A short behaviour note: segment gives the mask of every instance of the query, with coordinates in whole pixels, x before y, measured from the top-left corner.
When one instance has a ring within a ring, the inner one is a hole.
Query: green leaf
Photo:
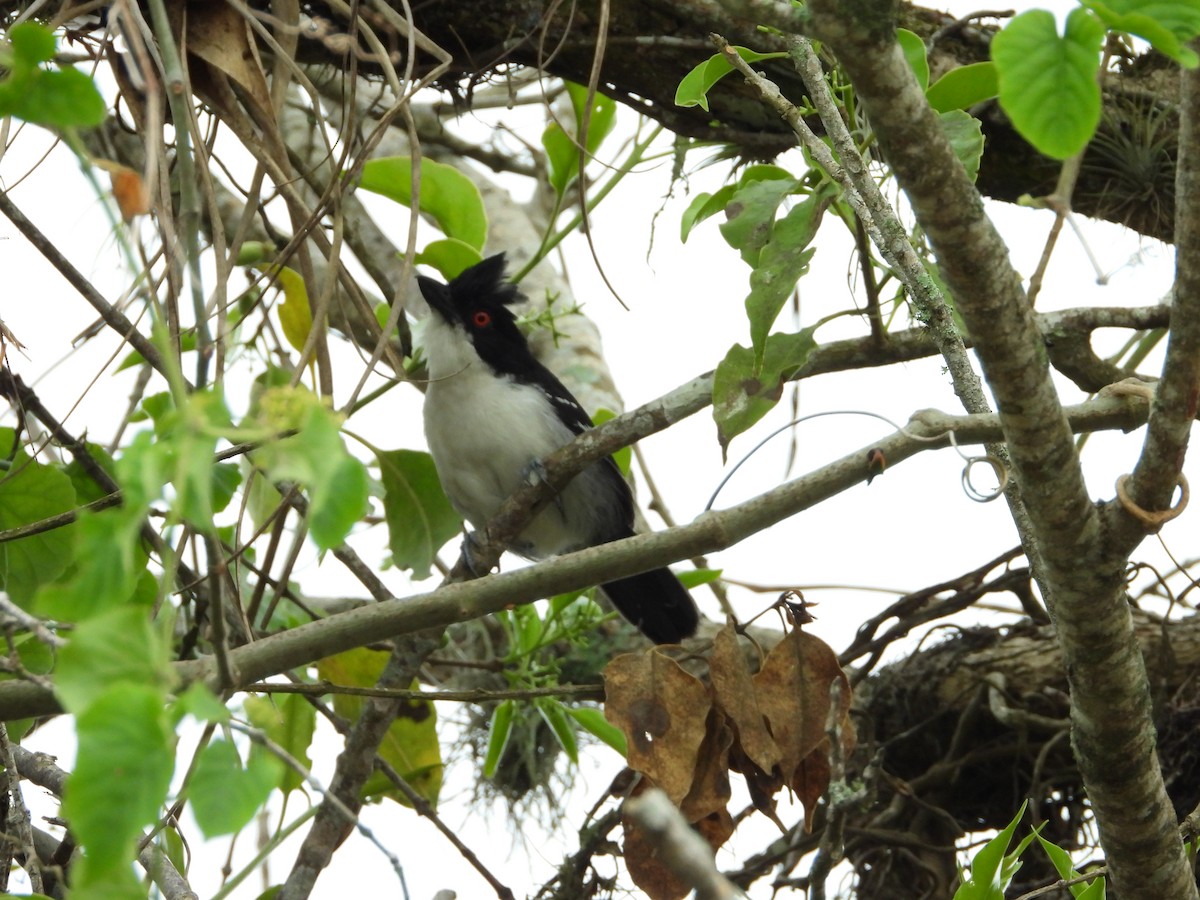
[[[82,513],[74,526],[77,549],[75,570],[63,581],[43,586],[37,594],[32,606],[39,615],[63,621],[79,621],[116,606],[124,605],[134,598],[147,563],[147,556],[140,542],[142,514],[139,510],[122,507],[95,513]]]
[[[419,210],[432,216],[445,236],[461,241],[482,252],[487,236],[487,217],[479,190],[467,176],[453,167],[424,158],[420,165]],[[410,157],[391,157],[371,160],[364,164],[360,187],[387,197],[409,207],[412,202],[412,161]]]
[[[545,644],[547,628],[534,605],[522,605],[506,612],[506,618],[512,629],[513,644],[518,656],[528,656]]]
[[[433,701],[411,700],[403,703],[378,752],[420,795],[432,805],[436,805],[441,786],[443,766],[437,735],[437,716]],[[388,653],[359,648],[321,660],[316,666],[320,677],[335,684],[370,688],[377,683],[387,661]],[[370,777],[363,789],[363,796],[374,799],[388,798],[405,805],[409,802],[381,772]],[[352,722],[358,719],[366,698],[334,693],[332,702],[335,712]],[[411,688],[419,691],[419,682],[414,678]]]
[[[421,580],[429,577],[437,551],[460,532],[462,519],[449,502],[442,488],[431,456],[427,453],[409,450],[377,451],[384,493],[383,502],[393,563],[400,567],[412,570],[414,577]]]
[[[178,697],[172,707],[172,720],[176,725],[187,714],[200,721],[211,723],[227,723],[231,717],[229,711],[217,696],[202,683],[194,681]]]
[[[448,238],[431,241],[413,258],[417,264],[426,265],[435,269],[448,281],[458,276],[464,270],[483,260],[479,250],[460,240]],[[387,307],[383,306],[383,319],[380,323],[382,327],[389,311]]]
[[[278,306],[277,311],[283,333],[289,344],[298,352],[303,350],[312,328],[312,314],[306,287],[300,274],[293,269],[283,266],[272,266],[266,273],[277,280],[284,297],[283,303]]]
[[[1200,33],[1200,3],[1188,0],[1082,0],[1082,5],[1094,11],[1111,30],[1131,34],[1143,38],[1159,51],[1189,68],[1194,68],[1200,60],[1194,51],[1184,45]]]
[[[570,761],[577,765],[579,760],[578,753],[578,746],[574,729],[567,714],[566,709],[561,702],[553,698],[537,697],[533,703],[550,729]]]
[[[229,432],[232,426],[229,414],[219,393],[215,389],[190,394],[177,420],[177,427],[162,438],[161,444],[172,465],[171,481],[175,489],[174,508],[180,517],[201,529],[212,528],[214,513],[213,498],[219,498],[223,490],[215,482],[216,471],[213,461],[218,435]],[[223,470],[222,477],[228,479],[228,470]]]
[[[1037,833],[1036,838],[1056,869],[1061,879],[1067,882],[1076,878],[1081,874],[1074,868],[1070,855],[1055,844],[1047,840]],[[1105,895],[1105,880],[1103,876],[1098,876],[1088,884],[1077,883],[1069,886],[1072,895],[1079,900],[1102,900]]]
[[[212,463],[211,482],[212,493],[211,500],[211,506],[215,512],[222,512],[229,504],[241,483],[242,479],[240,468],[236,463]]]
[[[617,107],[616,101],[597,90],[594,96],[585,147],[589,155],[594,155],[602,143],[611,133],[614,126]],[[584,85],[568,81],[564,85],[572,104],[576,122],[582,124],[588,101],[588,88]]]
[[[953,110],[940,114],[941,125],[957,157],[964,167],[973,182],[976,179],[984,148],[984,140],[980,121],[962,110]]]
[[[827,184],[789,211],[773,227],[770,239],[762,248],[750,277],[751,290],[744,303],[750,325],[752,346],[756,352],[756,364],[761,365],[766,337],[801,276],[806,272],[816,248],[806,249],[816,235],[825,210],[835,194],[834,188]]]
[[[246,240],[240,245],[234,265],[245,266],[268,262],[271,256],[277,249],[273,243],[255,240]]]
[[[107,611],[81,622],[75,629],[66,645],[59,651],[54,683],[57,696],[69,712],[81,715],[115,686],[122,684],[154,686],[162,695],[175,683],[175,676],[170,666],[168,648],[149,620],[147,610],[141,607],[126,606]]]
[[[676,105],[684,107],[699,106],[708,113],[709,109],[707,93],[720,79],[733,70],[732,65],[719,52],[694,68],[682,79],[677,89],[675,100]],[[732,47],[744,61],[751,62],[786,57],[786,52],[761,53],[739,46]]]
[[[921,37],[913,32],[903,28],[898,28],[896,38],[923,91],[928,86],[929,78],[929,70],[926,47]]]
[[[793,180],[791,174],[783,168],[770,164],[755,164],[747,167],[736,184],[726,184],[713,194],[703,193],[697,195],[692,201],[681,217],[681,242],[685,242],[695,226],[714,215],[724,211],[739,188],[756,181],[773,180]]]
[[[483,776],[489,779],[494,777],[496,770],[512,732],[515,708],[514,700],[508,699],[499,703],[493,712],[490,723],[488,740],[483,769]]]
[[[68,777],[62,801],[62,814],[71,824],[72,835],[85,847],[91,879],[100,884],[104,874],[128,868],[134,858],[136,843],[143,829],[154,823],[166,798],[174,766],[174,737],[164,710],[164,692],[154,685],[122,683],[109,686],[75,719],[78,747],[74,771]]]
[[[0,83],[0,116],[13,116],[29,122],[60,129],[96,126],[106,117],[106,106],[93,81],[88,75],[68,65],[46,68],[41,65],[53,59],[55,52],[55,38],[49,30],[34,22],[24,22],[12,27],[8,34],[12,50],[12,61],[6,77]]]
[[[616,102],[597,92],[590,119],[586,144],[580,133],[587,101],[587,87],[567,81],[566,88],[574,109],[575,133],[569,136],[558,121],[552,121],[543,133],[542,142],[546,155],[549,181],[558,196],[562,196],[571,182],[578,177],[580,160],[580,144],[586,149],[585,159],[592,157],[615,124]]]
[[[251,753],[244,769],[238,749],[229,741],[219,739],[213,741],[200,752],[188,789],[189,804],[201,831],[206,838],[236,833],[251,821],[281,779],[283,763],[265,752]]]
[[[674,573],[686,589],[691,590],[699,586],[719,580],[724,570],[720,569],[690,569]]]
[[[276,694],[262,697],[249,695],[244,701],[244,707],[249,721],[287,752],[305,768],[311,770],[312,764],[308,754],[314,734],[316,710],[301,694]],[[300,788],[304,783],[303,775],[288,765],[282,773],[282,780],[277,784],[285,794]]]
[[[78,863],[73,863],[71,877],[70,897],[74,900],[146,900],[147,891],[139,882],[132,867],[120,866],[116,868],[102,869],[82,854]]]
[[[601,710],[591,707],[571,707],[563,706],[565,713],[586,731],[606,744],[624,757],[627,756],[628,749],[626,740],[622,731],[607,720]]]
[[[293,436],[266,444],[253,453],[254,462],[267,472],[272,481],[291,480],[309,487],[308,522],[311,536],[320,550],[327,550],[342,544],[354,524],[362,518],[368,507],[368,478],[364,465],[348,453],[340,434],[340,418],[311,393],[301,388],[274,387],[263,390],[258,399],[257,421],[270,433],[298,430]]]
[[[308,520],[311,537],[318,548],[325,551],[338,547],[345,541],[353,526],[363,518],[369,508],[369,476],[363,463],[349,454],[342,445],[342,455],[333,461],[321,478],[312,484]]]
[[[988,61],[965,65],[949,71],[927,89],[926,98],[934,110],[942,113],[957,109],[966,109],[976,104],[995,97],[998,93],[998,76],[995,62]]]
[[[109,493],[100,487],[95,480],[75,458],[65,466],[64,472],[70,479],[76,495],[76,502],[81,505],[92,502],[105,496]],[[115,479],[116,466],[114,460],[103,446],[89,442],[84,443],[92,459],[106,472]]]
[[[8,36],[13,54],[14,69],[20,67],[31,67],[53,59],[56,49],[56,41],[52,31],[33,21],[24,21],[9,28]]]
[[[0,430],[0,458],[12,460],[0,480],[0,531],[30,524],[73,509],[76,504],[76,493],[69,476],[59,469],[36,462],[19,447],[14,450],[15,432],[8,427]],[[73,559],[77,530],[76,526],[66,526],[0,544],[0,587],[8,592],[13,601],[24,608],[29,608],[35,594],[39,588],[52,582],[62,574]]]
[[[1006,853],[1018,823],[1023,816],[1027,805],[1026,800],[1006,828],[1000,832],[979,850],[971,861],[969,873],[964,872],[961,885],[955,893],[953,900],[1003,900],[1003,893],[1016,869],[1015,858],[1012,865],[1005,866]],[[1010,870],[1007,879],[1003,876],[1005,867]]]
[[[700,223],[723,210],[737,189],[736,185],[730,184],[722,187],[714,194],[704,192],[695,196],[681,217],[681,242],[685,243],[692,230]]]
[[[753,268],[757,264],[761,250],[770,240],[775,223],[775,216],[782,202],[800,186],[794,179],[783,180],[758,180],[741,185],[725,207],[726,221],[720,224],[719,229],[726,242],[732,247],[740,251],[743,260]]]
[[[1098,17],[1086,9],[1076,8],[1068,15],[1065,34],[1059,37],[1054,16],[1046,10],[1031,10],[1018,15],[992,41],[992,57],[997,66],[1000,103],[1020,134],[1042,153],[1062,160],[1083,150],[1093,135],[1100,120],[1101,98],[1097,76],[1100,62],[1099,53],[1105,30]]]
[[[762,365],[756,365],[754,351],[739,345],[732,347],[714,373],[713,412],[723,453],[727,450],[729,442],[764,416],[779,400],[784,384],[798,368],[802,366],[816,345],[813,335],[820,322],[797,333],[768,335]]]
[[[632,457],[632,448],[627,446],[618,450],[612,457],[623,475],[628,477],[631,471]],[[605,408],[599,408],[592,414],[593,423],[598,426],[616,417],[617,413]]]

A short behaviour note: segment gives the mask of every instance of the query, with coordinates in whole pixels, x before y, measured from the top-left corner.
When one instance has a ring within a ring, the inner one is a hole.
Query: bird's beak
[[[440,319],[451,324],[455,319],[451,295],[448,287],[435,279],[421,275],[417,275],[417,282],[422,295],[431,310],[437,313]]]

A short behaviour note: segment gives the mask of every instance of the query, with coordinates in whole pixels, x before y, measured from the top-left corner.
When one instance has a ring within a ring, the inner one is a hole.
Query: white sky
[[[647,262],[650,225],[668,185],[669,162],[624,184],[592,217],[601,262],[630,308],[624,312],[602,284],[584,242],[572,239],[563,247],[575,294],[602,330],[608,362],[629,408],[654,398],[718,364],[731,342],[748,340],[743,308],[749,270],[718,236],[715,218],[696,229],[685,246],[677,241],[679,217],[690,198],[679,190],[658,217],[654,249]],[[980,505],[965,497],[959,483],[962,461],[948,450],[921,455],[712,559],[733,578],[765,584],[870,586],[906,592],[969,570],[1016,543],[1004,502]],[[26,347],[25,356],[10,354],[11,365],[60,414],[80,396],[82,384],[96,378],[92,393],[68,416],[67,428],[105,442],[127,398],[133,376],[102,371],[117,343],[108,332],[76,351],[69,342],[96,318],[89,307],[4,220],[0,220],[0,265],[6,289],[0,315]],[[59,152],[10,195],[111,301],[129,284],[100,208],[71,161]],[[1042,311],[1092,304],[1141,305],[1157,302],[1170,284],[1172,251],[1115,226],[1088,223],[1093,252],[1113,270],[1140,253],[1146,263],[1119,269],[1104,288],[1096,285],[1074,235],[1063,234],[1038,304]],[[801,413],[858,408],[903,421],[919,407],[961,411],[937,360],[804,381],[799,388]],[[502,815],[479,816],[461,779],[447,785],[441,815],[519,897],[542,883],[575,844],[579,814],[567,814],[564,828],[521,844],[508,836]],[[706,411],[642,444],[658,486],[678,521],[687,522],[699,513],[724,471],[710,413]],[[367,809],[363,818],[404,862],[411,897],[426,898],[447,887],[463,898],[490,896],[490,890],[427,824],[391,805]],[[801,284],[801,324],[855,304],[848,276],[856,266],[849,241],[828,221],[810,274]],[[876,441],[890,430],[877,420],[848,415],[801,425],[796,475]],[[837,649],[847,645],[859,623],[895,598],[851,588],[806,592],[820,603],[813,631]],[[334,899],[351,886],[370,895],[399,896],[386,860],[362,844],[339,853],[313,896]],[[384,414],[352,425],[384,447],[422,447],[418,395],[402,388],[389,394]],[[990,211],[1013,248],[1014,264],[1024,275],[1033,271],[1053,214],[990,203]],[[1130,470],[1142,441],[1139,433],[1093,437],[1084,459],[1092,494],[1110,498],[1116,476]],[[784,480],[789,438],[781,435],[744,467],[722,493],[718,507],[748,498]],[[616,755],[601,747],[590,758],[565,801],[574,810],[589,807],[621,765]],[[331,561],[320,565],[310,553],[295,576],[314,593],[360,593]],[[0,177],[7,188],[33,165],[45,135],[29,130],[0,161]],[[727,866],[766,843],[774,830],[761,820],[735,835],[719,862]],[[206,846],[191,881],[203,897],[215,891],[227,843]],[[788,402],[731,446],[731,463],[786,417]],[[860,322],[846,317],[818,332],[821,341],[862,333]],[[738,614],[749,618],[773,597],[734,592]],[[714,167],[693,174],[690,190],[715,190],[723,170]],[[1187,517],[1162,533],[1177,552],[1195,552],[1184,541]],[[324,781],[332,767],[334,743],[326,740],[315,771]],[[255,897],[263,885],[254,877],[234,897]],[[696,593],[706,614],[718,616],[717,606],[702,589]],[[1147,541],[1136,555],[1162,561],[1161,549]],[[393,571],[383,576],[399,595],[409,590]],[[38,748],[50,749],[55,729],[48,729]],[[281,878],[287,864],[281,856],[271,875]],[[1081,399],[1068,384],[1064,402]],[[1194,457],[1188,473],[1200,484]]]

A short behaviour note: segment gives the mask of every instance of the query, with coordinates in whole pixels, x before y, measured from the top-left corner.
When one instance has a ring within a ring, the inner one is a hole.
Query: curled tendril
[[[718,484],[705,506],[705,511],[711,510],[719,494],[740,468],[770,440],[793,427],[806,421],[827,416],[842,415],[859,415],[879,419],[911,439],[923,442],[934,442],[948,435],[952,447],[966,462],[961,476],[964,493],[975,502],[989,502],[1000,496],[1006,488],[1009,480],[1009,469],[1003,461],[990,455],[970,456],[964,453],[957,443],[952,429],[942,434],[932,436],[918,435],[881,414],[860,410],[833,410],[814,413],[794,419],[772,431],[732,466]],[[989,465],[997,479],[998,487],[990,491],[979,490],[971,479],[972,468],[979,464]]]

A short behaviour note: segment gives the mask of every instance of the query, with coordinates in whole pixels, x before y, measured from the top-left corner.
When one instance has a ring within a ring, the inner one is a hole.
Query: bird
[[[452,505],[477,531],[483,528],[504,503],[537,469],[542,459],[594,425],[587,412],[559,379],[535,358],[510,306],[524,299],[515,285],[505,279],[506,258],[502,252],[467,268],[447,283],[418,274],[418,286],[430,310],[422,335],[428,375],[424,406],[424,430],[439,478]],[[633,536],[634,503],[630,487],[613,458],[605,457],[584,468],[527,526],[508,549],[535,561]],[[699,618],[696,604],[675,575],[666,567],[600,585],[616,609],[656,644],[676,644],[695,633]]]

